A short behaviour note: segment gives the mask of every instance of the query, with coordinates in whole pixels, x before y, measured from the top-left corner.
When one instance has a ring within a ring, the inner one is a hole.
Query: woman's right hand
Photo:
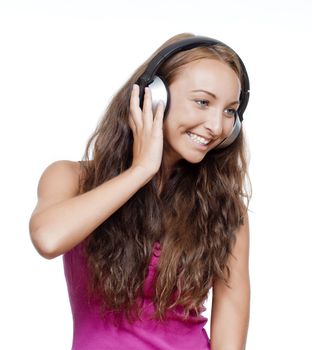
[[[157,173],[161,164],[163,151],[163,126],[164,106],[163,102],[159,103],[156,110],[155,116],[153,116],[152,108],[151,93],[150,88],[145,88],[143,107],[141,111],[139,104],[139,86],[134,83],[130,101],[130,105],[129,124],[132,131],[134,140],[133,143],[133,158],[132,167],[136,167],[138,166],[145,169],[153,175]]]

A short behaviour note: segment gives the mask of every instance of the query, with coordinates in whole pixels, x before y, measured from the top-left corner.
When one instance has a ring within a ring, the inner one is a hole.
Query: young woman
[[[144,63],[134,73],[113,98],[87,145],[83,161],[56,161],[45,169],[38,183],[38,203],[31,217],[29,225],[32,242],[42,256],[49,259],[62,255],[74,322],[73,350],[124,349],[181,349],[243,350],[246,342],[250,307],[248,203],[250,198],[245,145],[241,120],[248,101],[249,83],[247,73],[239,56],[228,46],[214,39],[183,33],[170,38]],[[213,292],[210,339],[204,329],[207,319],[202,314],[210,288]],[[92,158],[88,157],[92,144]]]

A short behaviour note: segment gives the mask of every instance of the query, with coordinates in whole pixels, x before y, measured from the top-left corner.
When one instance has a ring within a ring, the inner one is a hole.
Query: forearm
[[[119,175],[89,191],[56,204],[37,214],[32,220],[31,227],[33,228],[31,234],[32,239],[37,250],[41,252],[47,258],[53,258],[65,253],[84,239],[125,203],[142,187],[153,177],[149,173],[138,167],[128,169]]]
[[[213,300],[212,304],[211,323],[211,350],[245,350],[247,337],[250,311],[250,283],[244,283],[246,284],[239,289],[239,293],[233,292],[227,297],[223,297],[222,300]]]

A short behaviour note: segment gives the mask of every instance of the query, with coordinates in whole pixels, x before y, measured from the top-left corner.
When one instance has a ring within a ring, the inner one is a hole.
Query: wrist
[[[139,165],[134,165],[136,166],[131,166],[129,169],[130,171],[141,179],[146,183],[148,183],[154,176],[155,174],[156,173]]]

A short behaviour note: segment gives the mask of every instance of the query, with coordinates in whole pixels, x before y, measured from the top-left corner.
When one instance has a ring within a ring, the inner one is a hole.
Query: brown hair
[[[119,209],[92,232],[85,241],[85,249],[90,275],[89,295],[100,297],[102,311],[111,310],[117,315],[125,314],[130,322],[140,316],[139,297],[143,297],[143,284],[147,274],[154,241],[159,240],[161,244],[161,253],[156,274],[154,300],[156,311],[154,315],[156,319],[165,320],[167,311],[177,306],[183,307],[185,317],[192,313],[199,315],[215,278],[221,278],[227,285],[230,272],[227,262],[236,238],[235,233],[241,225],[251,197],[251,187],[247,169],[247,153],[242,129],[238,137],[228,148],[209,151],[200,163],[192,164],[183,159],[176,166],[160,195],[157,192],[157,180],[162,177],[163,171],[162,164],[157,174]],[[85,192],[120,174],[131,166],[133,138],[128,122],[130,96],[133,85],[144,71],[148,63],[162,48],[181,39],[193,37],[192,33],[182,33],[169,39],[146,61],[137,69],[112,99],[96,129],[89,139],[85,150],[80,183],[80,193]],[[162,65],[159,72],[170,85],[184,65],[195,60],[206,58],[213,58],[223,61],[233,69],[242,81],[240,64],[235,53],[230,49],[218,44],[211,47],[198,47],[177,53]],[[91,161],[88,154],[94,141],[93,158]],[[172,299],[172,294],[176,292],[176,300]]]

